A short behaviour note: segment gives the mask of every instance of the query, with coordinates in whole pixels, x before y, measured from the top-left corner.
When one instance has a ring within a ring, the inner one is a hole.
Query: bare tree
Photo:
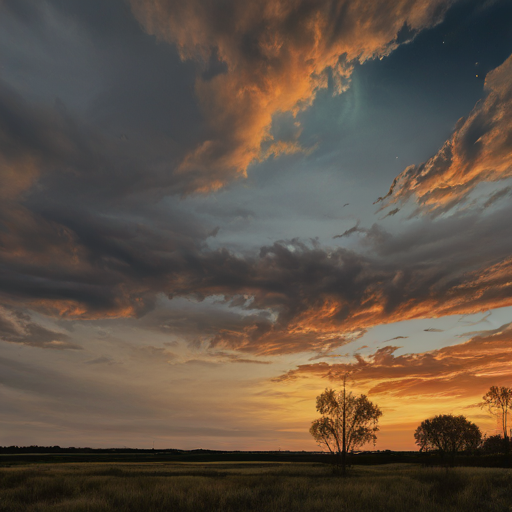
[[[487,408],[491,414],[501,419],[504,440],[507,445],[508,437],[507,423],[509,411],[512,407],[512,388],[505,387],[491,386],[488,392],[482,397],[483,399],[481,406]]]
[[[480,430],[477,425],[468,420],[464,416],[444,415],[438,415],[433,418],[424,420],[416,430],[414,436],[416,440],[416,444],[420,446],[420,451],[437,451],[443,458],[446,454],[450,455],[452,464],[457,453],[462,451],[473,450],[479,447],[482,439],[482,435]]]
[[[371,441],[375,443],[378,426],[378,420],[382,413],[378,406],[369,401],[366,395],[354,396],[351,392],[347,393],[345,376],[342,389],[339,393],[332,389],[327,389],[317,397],[316,409],[323,416],[313,421],[309,431],[319,445],[327,448],[336,461],[336,466],[341,468],[342,474],[345,475],[347,453]]]

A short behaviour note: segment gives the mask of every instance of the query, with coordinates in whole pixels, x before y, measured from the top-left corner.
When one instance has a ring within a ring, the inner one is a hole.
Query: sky
[[[478,405],[490,385],[512,386],[512,5],[508,0],[275,0],[109,0],[0,0],[0,445],[25,445],[250,450],[318,450],[307,429],[316,417],[315,398],[326,388],[337,388],[346,373],[353,393],[365,393],[383,412],[376,449],[415,450],[413,433],[421,421],[436,414],[463,414],[488,435],[497,434],[498,422]]]

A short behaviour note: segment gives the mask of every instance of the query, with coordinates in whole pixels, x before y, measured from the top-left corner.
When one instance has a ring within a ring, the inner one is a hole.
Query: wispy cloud
[[[347,230],[341,234],[333,236],[333,239],[342,238],[348,236],[349,236],[354,233],[363,232],[363,233],[368,231],[359,227],[359,222],[357,222],[356,225],[351,228]]]
[[[345,373],[350,373],[351,378],[370,388],[370,393],[400,396],[420,396],[429,395],[463,397],[474,396],[483,392],[489,385],[509,382],[511,377],[512,351],[511,345],[512,335],[511,324],[506,324],[497,329],[483,332],[464,343],[417,354],[394,355],[398,347],[391,346],[382,348],[367,357],[358,356],[355,363],[337,364],[322,363],[302,365],[274,379],[277,383],[312,376],[317,376],[334,381],[340,380]]]
[[[484,208],[488,208],[489,207],[501,199],[505,197],[510,193],[511,189],[511,187],[506,187],[492,194],[489,198],[484,204]]]
[[[485,81],[486,97],[477,104],[467,118],[460,119],[451,138],[447,140],[439,152],[423,164],[406,168],[394,181],[387,195],[377,200],[386,206],[403,202],[412,197],[418,202],[422,211],[437,214],[450,210],[460,204],[480,183],[501,181],[512,176],[512,55],[503,64],[489,73]],[[488,207],[509,192],[507,187],[490,197],[483,207]]]
[[[70,336],[63,332],[51,330],[33,321],[28,313],[18,310],[0,306],[0,340],[8,342],[15,343],[47,349],[62,350],[83,350],[80,345],[72,341]]]

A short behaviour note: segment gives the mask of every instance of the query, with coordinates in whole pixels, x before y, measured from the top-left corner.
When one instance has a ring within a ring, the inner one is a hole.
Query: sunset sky
[[[489,435],[496,433],[497,421],[477,405],[490,385],[512,385],[512,2],[505,0],[0,0],[0,445],[26,445],[251,450],[317,450],[308,428],[316,416],[315,397],[327,387],[339,388],[342,375],[350,371],[352,390],[366,393],[383,411],[377,449],[415,449],[413,434],[420,421],[435,414],[464,414]]]

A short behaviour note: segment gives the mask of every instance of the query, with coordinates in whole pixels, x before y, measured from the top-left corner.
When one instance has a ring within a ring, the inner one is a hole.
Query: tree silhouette
[[[482,397],[483,401],[480,407],[486,407],[490,413],[499,418],[501,418],[503,436],[505,440],[505,444],[508,445],[508,436],[507,423],[509,410],[512,408],[512,388],[505,387],[491,386],[488,392]]]
[[[343,476],[346,472],[346,457],[349,452],[371,441],[375,442],[378,429],[378,420],[382,413],[378,406],[369,401],[365,395],[355,396],[346,390],[346,378],[344,378],[343,388],[339,393],[332,389],[327,389],[317,397],[316,409],[323,416],[313,421],[309,431],[319,445],[327,448],[334,458],[337,467],[341,469]]]
[[[477,425],[469,421],[462,415],[458,416],[450,415],[438,415],[433,418],[424,420],[416,430],[414,436],[416,440],[416,444],[420,446],[420,451],[438,451],[443,459],[446,454],[450,455],[452,464],[458,452],[469,450],[473,450],[479,447],[482,439],[482,435]]]
[[[493,454],[508,453],[510,444],[508,439],[504,439],[501,435],[494,435],[487,437],[483,440],[482,447],[484,453]]]

